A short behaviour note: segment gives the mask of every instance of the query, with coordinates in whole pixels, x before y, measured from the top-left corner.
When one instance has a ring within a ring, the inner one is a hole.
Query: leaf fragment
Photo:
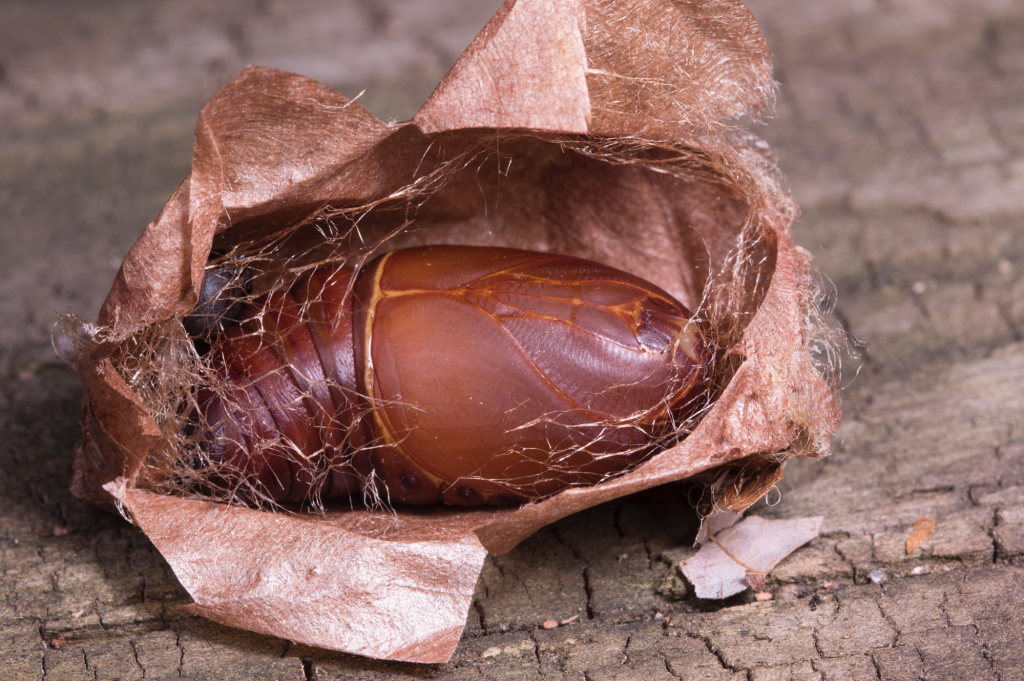
[[[682,572],[694,586],[696,595],[700,598],[725,599],[754,585],[756,591],[764,591],[764,576],[793,551],[817,536],[823,520],[821,516],[783,520],[768,520],[755,516],[751,516],[711,537],[694,556],[681,563]]]
[[[922,517],[915,521],[913,525],[914,529],[912,533],[908,538],[906,542],[906,551],[908,555],[920,547],[934,532],[936,524],[934,518]]]

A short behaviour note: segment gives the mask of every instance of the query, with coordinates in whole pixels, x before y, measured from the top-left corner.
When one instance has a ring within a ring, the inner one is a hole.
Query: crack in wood
[[[128,643],[132,649],[133,659],[136,666],[139,670],[141,674],[143,679],[145,679],[147,675],[145,669],[142,665],[139,659],[139,654],[137,645],[134,640],[129,639]]]

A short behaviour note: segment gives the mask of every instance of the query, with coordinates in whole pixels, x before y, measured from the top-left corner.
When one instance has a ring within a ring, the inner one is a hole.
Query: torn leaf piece
[[[931,537],[935,529],[936,524],[934,518],[923,517],[915,521],[913,527],[913,531],[906,541],[906,551],[908,555],[918,548]]]
[[[822,516],[784,520],[767,520],[753,515],[713,536],[694,556],[681,563],[682,572],[694,586],[696,595],[705,599],[723,599],[749,588],[748,576],[759,573],[766,574],[793,551],[817,536],[823,520]]]
[[[709,541],[709,538],[738,523],[743,517],[742,513],[734,512],[717,508],[709,515],[703,519],[695,541],[695,545],[702,546]]]

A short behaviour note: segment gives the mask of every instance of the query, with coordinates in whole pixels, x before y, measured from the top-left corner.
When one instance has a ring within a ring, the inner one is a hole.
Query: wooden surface
[[[795,234],[834,285],[835,320],[869,346],[862,367],[848,357],[843,375],[845,420],[830,460],[789,465],[779,504],[755,512],[772,517],[826,516],[822,536],[784,561],[769,578],[772,601],[754,603],[748,593],[720,604],[681,595],[669,564],[693,529],[681,487],[666,487],[564,520],[485,566],[463,641],[452,663],[436,667],[385,663],[316,650],[211,624],[181,611],[188,598],[148,541],[122,520],[77,502],[67,491],[81,392],[77,378],[53,356],[48,340],[55,310],[94,316],[122,255],[188,170],[194,119],[202,103],[249,61],[297,71],[357,95],[379,116],[407,117],[489,16],[495,4],[473,0],[294,3],[102,0],[85,6],[10,0],[0,5],[0,509],[0,665],[8,679],[218,678],[227,679],[694,679],[1023,679],[1024,664],[1024,5],[1014,0],[854,0],[757,0],[750,4],[765,28],[781,84],[776,119],[756,130],[774,145],[804,212]],[[935,535],[909,556],[904,549],[915,519],[935,518]],[[545,631],[542,621],[574,618],[571,623]]]

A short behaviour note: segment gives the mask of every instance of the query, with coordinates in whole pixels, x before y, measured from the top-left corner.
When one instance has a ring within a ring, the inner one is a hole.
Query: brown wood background
[[[848,357],[844,379],[844,424],[831,459],[788,466],[780,504],[756,511],[774,517],[825,514],[823,535],[782,563],[768,581],[775,600],[755,603],[746,594],[720,604],[668,599],[672,558],[693,524],[678,487],[664,488],[568,518],[486,565],[457,657],[442,667],[395,664],[330,653],[214,625],[180,611],[188,598],[151,544],[122,520],[86,506],[68,495],[70,452],[78,437],[79,382],[54,356],[48,339],[56,310],[94,316],[122,257],[189,168],[194,120],[202,103],[248,62],[279,67],[319,79],[360,100],[381,117],[408,118],[495,9],[496,0],[263,1],[99,0],[88,3],[6,0],[0,6],[0,665],[6,679],[392,679],[822,679],[1024,679],[1024,5],[1017,0],[751,0],[775,56],[781,89],[775,119],[756,130],[774,145],[804,212],[795,234],[835,286],[835,320],[869,346],[860,373]],[[909,556],[904,544],[919,517],[936,518],[936,534]],[[576,622],[548,631],[540,622],[576,616]]]

